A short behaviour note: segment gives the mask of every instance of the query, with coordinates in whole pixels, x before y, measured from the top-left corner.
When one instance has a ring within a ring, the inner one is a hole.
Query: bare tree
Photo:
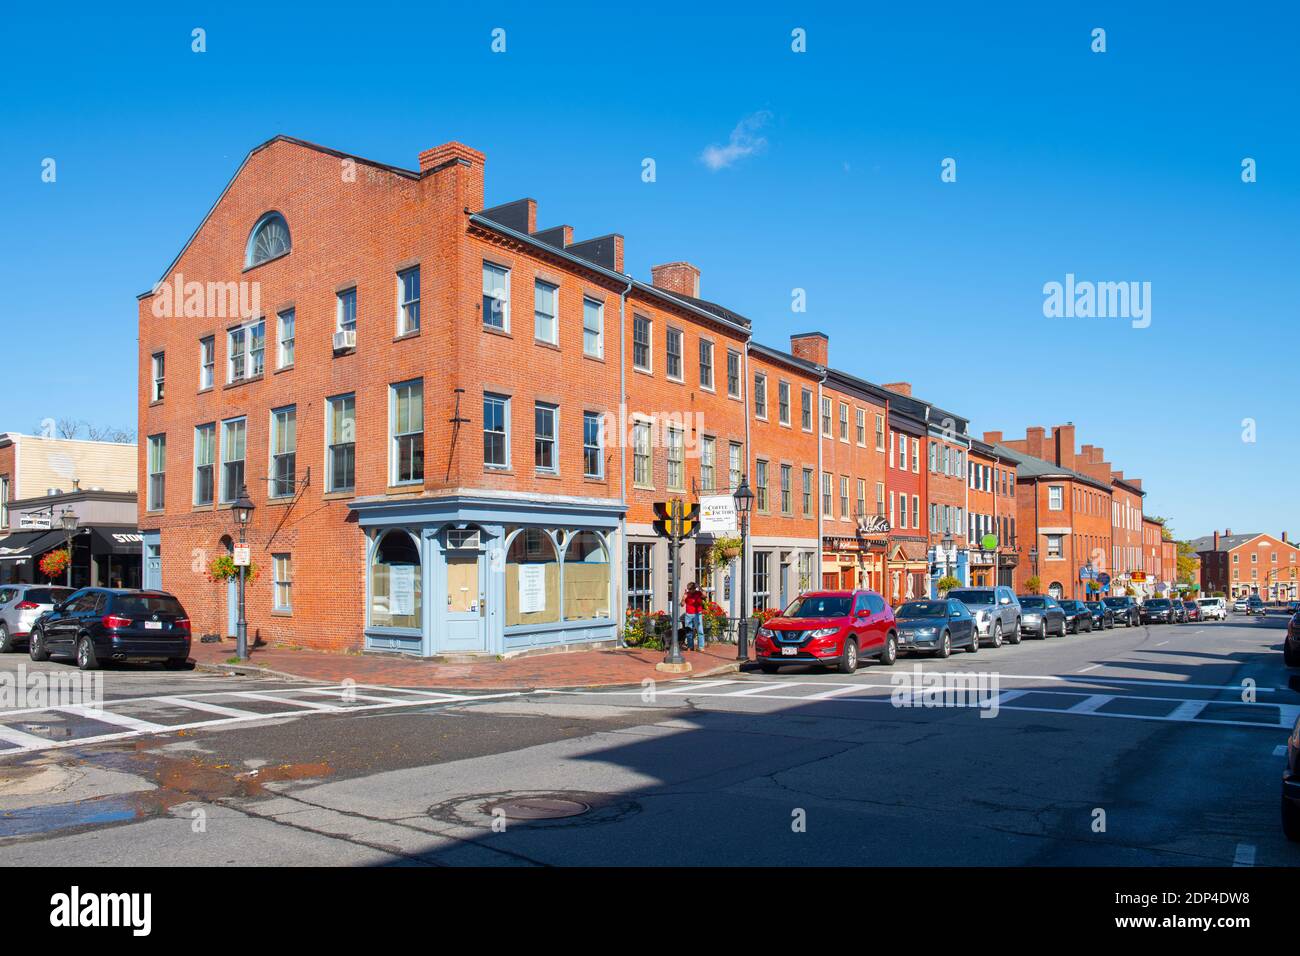
[[[95,424],[83,419],[61,418],[59,419],[43,419],[31,432],[45,438],[78,439],[129,444],[136,442],[136,429],[117,426]]]

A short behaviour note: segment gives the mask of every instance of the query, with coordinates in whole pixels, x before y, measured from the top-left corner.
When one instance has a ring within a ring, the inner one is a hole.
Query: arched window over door
[[[413,535],[403,530],[394,529],[384,532],[375,546],[370,571],[370,626],[420,630],[422,610],[422,580],[419,544]]]

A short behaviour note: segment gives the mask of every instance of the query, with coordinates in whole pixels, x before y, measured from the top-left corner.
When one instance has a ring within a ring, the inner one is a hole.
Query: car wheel
[[[31,660],[38,662],[49,661],[49,656],[45,641],[45,636],[42,629],[36,627],[32,632],[29,639],[29,656]]]
[[[1040,623],[1036,637],[1040,640],[1046,640],[1048,636],[1048,631],[1046,621]]]
[[[764,661],[760,663],[761,670],[766,674],[774,674],[778,673],[780,669],[779,666],[774,664]]]
[[[1003,642],[1002,631],[1002,626],[1000,621],[995,623],[992,635],[992,647],[996,649],[1001,647]]]
[[[6,625],[0,622],[0,653],[9,653],[12,649],[12,639],[10,634]]]
[[[940,648],[935,652],[935,656],[940,659],[947,659],[951,654],[951,637],[949,632],[945,631],[943,635]]]
[[[1283,798],[1281,811],[1283,832],[1289,841],[1300,842],[1300,805]]]
[[[897,662],[898,653],[897,636],[891,632],[887,637],[885,644],[879,656],[879,662],[885,666],[892,666]]]
[[[850,638],[845,641],[844,649],[839,661],[837,669],[840,674],[851,674],[856,671],[858,664],[858,653],[856,640]]]
[[[92,642],[89,637],[83,636],[77,641],[76,654],[76,664],[80,670],[93,670],[98,668],[98,661]]]
[[[980,642],[978,632],[972,624],[971,642],[966,649],[968,653],[977,653],[980,649]]]
[[[1017,619],[1011,634],[1007,639],[1010,644],[1014,646],[1020,644],[1022,639],[1022,623],[1020,619]]]

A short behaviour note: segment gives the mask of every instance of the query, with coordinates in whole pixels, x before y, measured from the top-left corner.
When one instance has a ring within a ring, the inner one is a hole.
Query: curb
[[[336,684],[341,682],[307,677],[256,665],[196,662],[195,670],[227,676],[254,676],[324,685]],[[616,681],[604,683],[520,687],[516,685],[503,686],[481,685],[464,686],[448,685],[440,687],[422,686],[418,690],[481,691],[490,693],[513,692],[528,694],[543,690],[578,690],[596,688],[639,686],[641,681]],[[692,680],[708,678],[723,674],[740,672],[742,662],[734,661],[678,679]],[[372,683],[368,686],[404,689],[402,685]]]

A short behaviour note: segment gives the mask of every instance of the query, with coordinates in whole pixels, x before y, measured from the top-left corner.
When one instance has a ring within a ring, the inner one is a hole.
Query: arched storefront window
[[[547,531],[537,528],[524,528],[516,532],[508,545],[506,567],[506,627],[521,625],[556,623],[560,620],[560,581],[558,557],[552,538]]]
[[[1064,589],[1060,582],[1055,581],[1050,584],[1048,591],[1049,595],[1055,599],[1059,600],[1062,598]]]
[[[564,556],[564,619],[571,621],[609,618],[610,614],[611,575],[608,554],[600,535],[590,530],[571,534]]]
[[[395,530],[384,533],[376,546],[371,567],[371,591],[370,626],[420,629],[422,609],[422,579],[419,546],[416,540],[406,531]]]

